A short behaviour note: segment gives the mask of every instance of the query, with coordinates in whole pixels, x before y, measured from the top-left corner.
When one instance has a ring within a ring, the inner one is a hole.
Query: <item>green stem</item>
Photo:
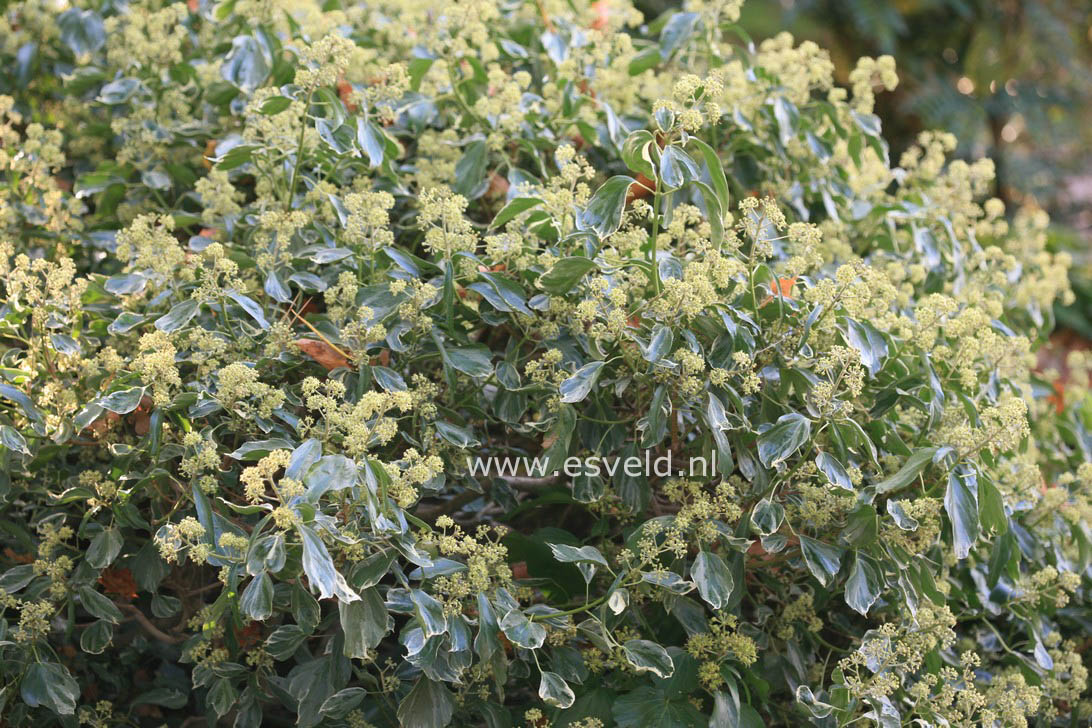
[[[603,596],[582,606],[558,612],[554,612],[547,614],[538,614],[530,616],[532,621],[542,621],[547,619],[580,613],[591,610],[607,601],[607,597]]]
[[[657,240],[659,232],[660,217],[661,195],[659,177],[658,174],[655,181],[653,211],[652,231],[650,243],[650,260],[652,268],[654,287],[654,294],[659,295],[662,290],[662,283],[660,277],[658,265],[658,247]]]
[[[296,158],[285,204],[285,210],[291,210],[296,188],[298,183],[299,172],[302,165],[302,158],[305,139],[305,134],[307,127],[307,116],[311,103],[313,90],[308,92],[308,95],[300,121],[300,133],[299,131],[296,153]]]
[[[220,309],[224,318],[224,324],[233,341],[237,346],[241,346],[241,343],[233,327],[230,315],[228,313],[226,299],[222,293],[219,293],[218,298],[220,305]]]

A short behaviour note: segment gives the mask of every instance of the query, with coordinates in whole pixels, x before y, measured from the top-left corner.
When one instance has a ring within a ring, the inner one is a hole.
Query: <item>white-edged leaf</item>
[[[718,554],[704,550],[699,552],[691,568],[691,577],[695,584],[702,599],[715,609],[720,609],[728,605],[734,586],[734,579],[726,563]]]
[[[811,423],[809,419],[798,413],[793,412],[782,416],[774,425],[758,436],[758,449],[759,459],[767,468],[776,466],[797,451],[809,439],[811,431]]]
[[[840,569],[842,553],[842,549],[821,542],[806,536],[800,535],[800,545],[807,567],[814,577],[824,586],[829,586]]]
[[[661,678],[669,678],[674,672],[674,664],[666,649],[657,643],[648,640],[638,639],[630,639],[623,644],[623,653],[627,661],[636,668],[638,672],[650,672]]]
[[[566,709],[572,706],[575,701],[575,694],[562,677],[554,672],[542,671],[538,695],[547,704],[560,709]]]
[[[567,403],[576,403],[582,401],[588,395],[598,378],[601,370],[606,363],[602,361],[593,361],[583,366],[560,384],[561,401]]]
[[[855,556],[845,587],[845,599],[847,604],[857,612],[866,616],[870,608],[879,597],[882,587],[882,576],[878,568],[870,558],[858,552]]]
[[[560,562],[573,563],[585,562],[589,563],[593,563],[609,568],[608,564],[605,558],[598,549],[592,546],[575,547],[563,544],[547,543],[553,553],[554,557]]]
[[[312,588],[318,588],[320,599],[333,597],[343,601],[355,601],[361,598],[348,584],[343,576],[338,572],[326,547],[316,532],[308,525],[300,524],[296,527],[300,534],[303,548],[302,566]]]

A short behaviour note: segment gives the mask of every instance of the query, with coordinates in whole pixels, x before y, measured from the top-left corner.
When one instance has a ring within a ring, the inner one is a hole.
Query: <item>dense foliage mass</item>
[[[827,53],[784,34],[754,45],[737,27],[739,0],[694,1],[648,24],[625,0],[326,2],[84,0],[66,8],[29,0],[9,4],[0,16],[0,339],[0,712],[6,725],[463,726],[1069,726],[1086,725],[1092,450],[1083,386],[1060,391],[1032,366],[1054,302],[1069,297],[1065,258],[1045,250],[1046,215],[987,199],[992,163],[948,160],[956,140],[941,131],[892,156],[873,110],[874,94],[899,82],[891,58],[861,59],[846,88],[835,86]],[[675,464],[711,463],[693,474],[620,466],[670,456]],[[477,457],[529,458],[509,473],[472,473]],[[1092,364],[1074,354],[1072,373]]]

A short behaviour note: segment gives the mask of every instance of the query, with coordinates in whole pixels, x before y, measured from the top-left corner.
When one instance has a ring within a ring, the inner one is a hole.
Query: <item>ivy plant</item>
[[[992,162],[951,159],[955,138],[937,130],[903,151],[888,148],[872,103],[900,80],[890,58],[863,59],[843,89],[824,50],[783,34],[755,43],[737,25],[740,3],[691,0],[655,19],[622,0],[296,2],[87,0],[65,4],[9,2],[0,13],[0,707],[6,725],[459,726],[658,726],[1085,726],[1092,504],[1092,422],[1082,386],[1059,391],[1034,362],[1056,301],[1068,301],[1067,258],[1046,249],[1046,215],[988,199]],[[1069,371],[1087,373],[1092,361],[1074,354]]]

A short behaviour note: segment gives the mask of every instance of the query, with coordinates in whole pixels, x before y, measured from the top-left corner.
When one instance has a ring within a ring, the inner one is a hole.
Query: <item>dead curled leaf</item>
[[[351,364],[348,359],[327,343],[319,340],[300,338],[293,343],[305,354],[324,367],[328,371],[341,367],[347,367]]]
[[[631,204],[634,200],[643,199],[653,194],[656,185],[655,181],[641,173],[637,173],[636,182],[629,187],[626,196],[626,205]]]
[[[150,413],[154,406],[154,401],[150,395],[144,395],[136,409],[124,418],[133,425],[134,433],[139,436],[146,435],[150,429]],[[123,416],[107,410],[87,427],[97,436],[103,436],[111,425],[121,420]]]

